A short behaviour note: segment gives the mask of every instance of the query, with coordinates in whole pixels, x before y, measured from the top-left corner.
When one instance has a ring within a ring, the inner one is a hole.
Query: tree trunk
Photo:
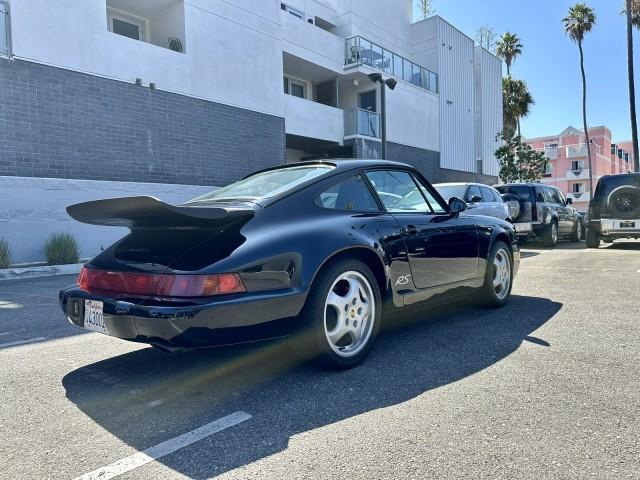
[[[591,150],[587,121],[586,102],[586,79],[584,65],[584,56],[582,42],[579,40],[578,44],[580,55],[580,63],[583,88],[583,123],[587,149],[589,170],[590,197],[593,197],[593,174]]]
[[[626,0],[627,32],[628,75],[629,89],[631,124],[632,131],[634,171],[639,173],[640,169],[640,156],[638,150],[638,133],[637,128],[636,105],[635,96],[634,73],[633,48],[632,4],[632,0]]]
[[[521,134],[520,117],[518,117],[517,120],[517,125],[518,137],[522,138]]]

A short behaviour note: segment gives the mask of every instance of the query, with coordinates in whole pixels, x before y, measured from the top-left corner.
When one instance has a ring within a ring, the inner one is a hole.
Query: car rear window
[[[269,198],[285,192],[295,187],[331,171],[334,167],[330,165],[317,165],[287,167],[256,173],[239,181],[194,199],[186,203],[192,203],[236,199],[254,199]]]
[[[335,184],[319,194],[315,203],[322,208],[334,210],[365,212],[379,212],[380,208],[369,189],[360,175],[357,175],[348,179]]]
[[[522,201],[529,202],[531,201],[531,189],[529,186],[521,185],[502,185],[495,188],[502,194],[510,194],[519,197]]]

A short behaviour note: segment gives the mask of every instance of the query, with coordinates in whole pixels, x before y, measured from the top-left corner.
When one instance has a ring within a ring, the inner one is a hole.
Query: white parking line
[[[42,341],[47,340],[47,337],[36,337],[38,338],[34,338],[25,340],[10,342],[4,343],[0,343],[0,349],[2,348],[15,346],[33,343]]]
[[[168,440],[140,452],[88,473],[76,478],[75,480],[105,480],[110,479],[137,468],[192,444],[221,431],[244,422],[252,417],[250,414],[240,411],[234,413],[174,438]]]

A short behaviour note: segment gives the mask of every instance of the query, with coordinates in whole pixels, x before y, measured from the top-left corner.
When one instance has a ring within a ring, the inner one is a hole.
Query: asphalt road
[[[382,335],[366,364],[345,373],[324,372],[309,365],[299,365],[278,345],[222,349],[169,356],[148,348],[69,326],[57,306],[57,290],[74,279],[60,278],[0,283],[0,479],[72,479],[109,465],[119,479],[199,478],[258,479],[323,479],[530,478],[605,479],[640,478],[640,303],[640,244],[624,243],[593,251],[567,244],[558,250],[526,249],[511,304],[497,312],[464,305],[420,313],[396,321],[402,324]],[[111,478],[103,472],[87,478]]]

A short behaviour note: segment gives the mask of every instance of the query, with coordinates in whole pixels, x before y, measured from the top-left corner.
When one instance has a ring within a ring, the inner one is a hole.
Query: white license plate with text
[[[108,331],[104,322],[103,309],[103,302],[94,300],[85,300],[84,319],[84,326],[86,329],[106,334],[108,334]]]

